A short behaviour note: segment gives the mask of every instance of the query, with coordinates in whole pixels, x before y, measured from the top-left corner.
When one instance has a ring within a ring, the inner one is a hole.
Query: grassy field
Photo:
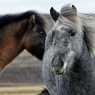
[[[0,95],[37,95],[43,90],[44,86],[19,86],[15,87],[17,86],[13,87],[14,86],[10,87],[0,87]]]
[[[41,92],[44,87],[42,85],[41,69],[42,64],[41,61],[38,60],[30,54],[27,52],[25,51],[23,52],[18,56],[6,67],[2,73],[0,73],[0,95],[37,95]]]
[[[41,69],[42,64],[41,61],[40,61],[27,52],[25,51],[23,52],[18,56],[4,69],[2,73],[0,73],[0,95],[37,95],[43,90],[44,86],[42,86],[42,82]]]
[[[41,61],[38,60],[30,54],[27,52],[25,51],[23,52],[18,56],[8,65],[6,67],[3,71],[4,72],[0,73],[0,86],[4,85],[2,84],[7,85],[15,84],[14,85],[20,84],[24,84],[22,83],[32,85],[38,85],[42,83],[41,69],[42,65]]]

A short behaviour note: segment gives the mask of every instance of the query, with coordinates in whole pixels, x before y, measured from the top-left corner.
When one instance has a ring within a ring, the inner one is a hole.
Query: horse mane
[[[87,35],[87,31],[85,26],[83,26],[84,38],[83,38],[86,44],[88,50],[91,55],[92,51],[91,53],[91,47],[89,46],[91,46]]]
[[[25,11],[27,12],[16,14],[9,14],[2,16],[0,16],[0,28],[4,27],[5,26],[14,22],[18,22],[25,19],[28,19],[33,15],[37,16],[36,17],[35,21],[36,19],[36,24],[38,24],[43,27],[44,25],[45,24],[43,19],[39,13],[32,11]]]

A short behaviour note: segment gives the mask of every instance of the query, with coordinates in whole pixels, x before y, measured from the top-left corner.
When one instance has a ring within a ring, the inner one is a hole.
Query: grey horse
[[[66,13],[62,14],[64,11],[59,14],[52,8],[51,9],[51,15],[55,23],[54,27],[52,28],[50,32],[47,33],[47,35],[45,43],[45,52],[43,60],[43,65],[42,69],[43,79],[46,86],[50,94],[51,95],[95,95],[95,68],[94,57],[92,56],[91,55],[89,48],[88,40],[89,40],[87,36],[85,31],[86,31],[80,18],[78,15],[76,7],[73,5],[69,6],[71,7],[65,7],[65,12]]]

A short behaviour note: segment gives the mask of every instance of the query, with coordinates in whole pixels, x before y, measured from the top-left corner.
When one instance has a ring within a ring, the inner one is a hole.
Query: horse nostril
[[[63,68],[64,62],[60,56],[59,59],[59,65],[60,69],[62,66]]]
[[[60,72],[64,64],[64,62],[60,56],[56,56],[52,61],[52,65],[53,71],[57,74],[61,74],[61,72]]]

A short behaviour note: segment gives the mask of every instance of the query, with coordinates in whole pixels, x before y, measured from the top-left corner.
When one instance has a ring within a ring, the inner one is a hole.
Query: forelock
[[[58,28],[62,26],[65,28],[65,27],[74,28],[76,29],[75,24],[76,23],[74,23],[67,18],[62,16],[61,14],[60,16],[56,22],[53,28],[54,30],[54,28]]]

